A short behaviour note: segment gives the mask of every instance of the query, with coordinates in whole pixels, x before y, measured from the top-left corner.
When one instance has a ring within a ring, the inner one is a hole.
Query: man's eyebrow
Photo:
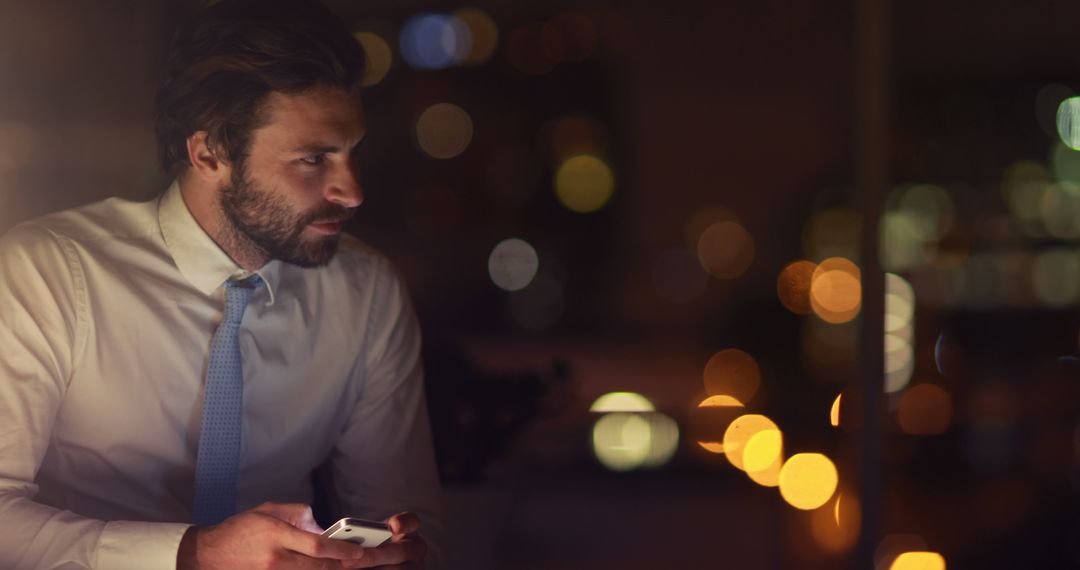
[[[309,154],[334,153],[341,151],[340,147],[334,145],[312,144],[307,144],[294,148],[291,152]],[[362,139],[353,147],[353,150],[359,149],[362,145],[366,137]]]

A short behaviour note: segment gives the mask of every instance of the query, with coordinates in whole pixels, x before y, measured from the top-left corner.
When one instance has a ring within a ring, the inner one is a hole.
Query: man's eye
[[[323,154],[320,154],[302,158],[299,160],[304,163],[309,165],[316,166],[321,164],[326,161],[326,156]]]

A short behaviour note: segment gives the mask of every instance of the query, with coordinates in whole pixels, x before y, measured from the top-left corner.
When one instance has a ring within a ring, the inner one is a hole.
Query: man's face
[[[267,257],[305,267],[315,267],[327,264],[335,253],[344,221],[351,217],[363,198],[358,179],[356,150],[366,132],[359,97],[338,88],[319,87],[294,95],[272,93],[266,102],[267,125],[253,131],[247,159],[234,161],[230,185],[222,189],[220,201],[223,213],[236,231],[236,238]]]

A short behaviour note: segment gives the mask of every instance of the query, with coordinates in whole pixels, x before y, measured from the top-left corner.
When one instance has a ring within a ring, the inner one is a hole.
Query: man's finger
[[[365,558],[368,554],[368,550],[359,545],[347,541],[324,538],[320,535],[296,528],[288,524],[281,524],[277,531],[280,544],[287,549],[314,558],[323,558],[337,560],[353,560]]]
[[[391,531],[394,535],[405,534],[412,534],[418,532],[420,528],[420,520],[418,516],[410,512],[402,512],[391,517],[387,521]]]
[[[324,530],[319,526],[315,520],[310,506],[298,503],[278,503],[266,502],[251,510],[260,512],[277,518],[306,531],[316,533],[320,533]]]
[[[378,547],[366,549],[364,555],[354,567],[361,568],[389,565],[394,565],[423,560],[426,554],[427,547],[425,542],[421,539],[413,538],[407,538],[397,542],[386,543]]]

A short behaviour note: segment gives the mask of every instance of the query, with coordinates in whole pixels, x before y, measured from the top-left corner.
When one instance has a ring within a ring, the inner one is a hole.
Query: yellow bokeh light
[[[782,304],[789,310],[798,315],[809,315],[812,310],[810,304],[810,292],[812,277],[817,265],[811,261],[801,260],[788,264],[780,273],[777,280],[777,294]]]
[[[632,392],[612,392],[600,396],[590,407],[589,411],[598,413],[619,412],[650,412],[655,410],[654,405],[644,396],[640,394]]]
[[[715,454],[723,454],[724,450],[723,443],[719,442],[697,441],[696,443],[705,450]]]
[[[747,414],[733,420],[724,433],[723,440],[724,450],[729,461],[735,467],[741,470],[745,470],[743,459],[743,452],[747,443],[754,436],[760,432],[768,430],[779,431],[775,423],[767,417],[759,414]]]
[[[824,321],[835,324],[851,321],[858,313],[861,305],[861,276],[859,268],[852,262],[844,258],[830,258],[821,262],[813,272],[810,295],[811,306],[815,314]]]
[[[1054,247],[1041,252],[1036,256],[1031,269],[1031,276],[1033,292],[1040,302],[1051,307],[1061,307],[1073,304],[1080,300],[1080,261],[1075,250],[1062,247]]]
[[[615,182],[614,175],[608,165],[598,157],[586,154],[575,156],[566,160],[558,167],[555,177],[555,189],[558,199],[566,208],[578,213],[589,213],[600,209],[607,203],[613,194]]]
[[[779,476],[783,463],[783,434],[778,430],[762,430],[749,439],[743,449],[743,462],[745,470],[751,480],[763,486],[774,487],[779,484]]]
[[[842,393],[837,395],[837,396],[832,404],[830,411],[830,424],[835,427],[840,425],[840,407],[841,403]]]
[[[744,274],[753,261],[755,253],[754,241],[745,228],[733,221],[728,220],[714,223],[707,227],[698,238],[697,249],[699,260],[705,270],[718,279],[734,279]]]
[[[734,397],[726,395],[713,395],[715,396],[710,396],[697,405],[699,407],[742,407],[745,405]]]
[[[359,32],[353,35],[361,45],[365,56],[365,66],[362,86],[371,86],[380,83],[391,69],[393,62],[393,52],[387,41],[377,34],[370,32]]]
[[[593,450],[598,460],[606,467],[615,471],[627,471],[644,467],[649,468],[658,467],[668,462],[674,454],[678,443],[678,428],[674,420],[662,414],[654,412],[639,413],[615,412],[603,415],[595,424],[593,430]]]
[[[951,397],[944,389],[936,385],[924,383],[910,387],[903,395],[899,403],[898,418],[901,429],[906,433],[916,435],[924,435],[939,434],[945,432],[951,423],[952,413]]]
[[[475,8],[465,8],[454,12],[454,16],[468,28],[471,41],[469,48],[461,62],[467,65],[478,65],[488,61],[498,45],[498,29],[496,23],[487,13]]]
[[[781,470],[779,483],[781,495],[787,503],[798,509],[811,510],[823,506],[833,495],[838,485],[838,473],[832,461],[821,453],[799,453],[786,460]]]
[[[448,159],[458,156],[466,150],[472,140],[473,132],[473,125],[469,114],[460,107],[450,103],[440,103],[428,107],[418,118],[416,126],[416,140],[420,148],[431,157],[439,159]]]
[[[740,349],[727,349],[718,352],[711,357],[705,366],[704,375],[704,384],[706,392],[711,395],[718,395],[729,396],[741,403],[749,402],[759,389],[761,376],[759,366],[753,357]]]
[[[890,570],[946,570],[946,565],[944,557],[940,553],[923,551],[921,552],[905,552],[900,554],[893,562],[890,567]]]
[[[851,493],[838,493],[830,509],[827,505],[815,510],[811,514],[811,532],[814,539],[823,550],[835,553],[847,551],[854,545],[857,539],[861,520],[860,506],[858,501]]]

